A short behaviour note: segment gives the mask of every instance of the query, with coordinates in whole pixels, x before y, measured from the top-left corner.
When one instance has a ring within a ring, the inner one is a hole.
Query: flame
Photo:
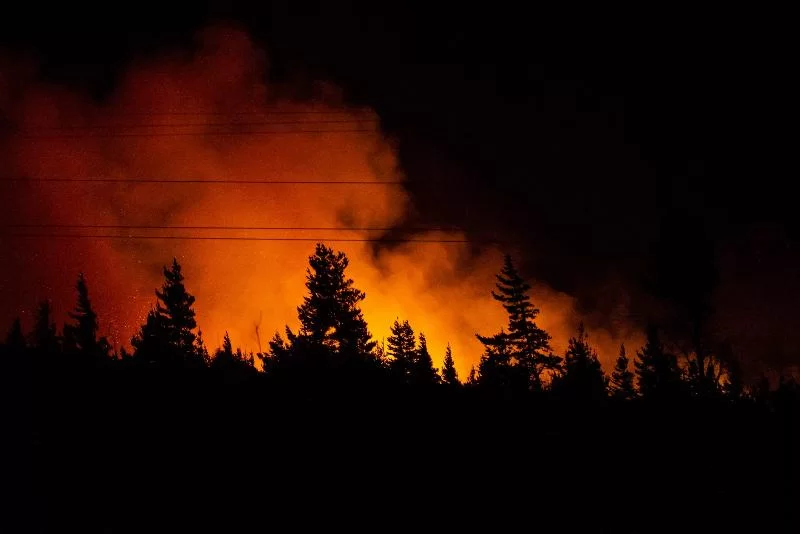
[[[199,49],[191,57],[175,54],[136,64],[120,79],[115,93],[100,103],[68,88],[36,82],[28,67],[0,77],[0,110],[17,129],[0,147],[6,175],[36,179],[71,178],[290,181],[402,181],[392,142],[376,132],[257,135],[252,131],[309,129],[352,130],[355,123],[260,125],[264,121],[287,122],[328,118],[365,121],[356,127],[374,126],[375,112],[345,106],[335,90],[323,85],[313,102],[290,99],[288,88],[265,84],[267,60],[246,34],[231,28],[212,28],[201,33]],[[243,349],[258,351],[257,325],[262,344],[286,323],[296,328],[296,309],[304,293],[305,270],[314,242],[259,241],[75,239],[2,237],[6,260],[0,268],[0,297],[28,317],[37,300],[49,297],[59,313],[72,308],[75,274],[85,271],[103,330],[115,344],[126,345],[154,302],[153,289],[161,284],[161,266],[175,257],[183,264],[188,288],[196,295],[197,320],[210,346],[219,345],[226,330]],[[399,185],[257,185],[247,184],[47,183],[32,181],[0,184],[10,208],[0,215],[0,226],[14,223],[121,225],[165,225],[291,227],[388,227],[402,222],[412,207],[406,191]],[[494,333],[506,322],[502,309],[489,295],[502,260],[500,250],[488,247],[476,258],[466,243],[409,243],[378,249],[366,242],[336,242],[336,238],[378,238],[376,232],[129,230],[133,234],[211,236],[216,235],[319,238],[347,253],[356,285],[367,293],[363,308],[374,337],[380,341],[398,316],[426,334],[437,366],[449,341],[462,379],[482,352],[474,333]],[[578,321],[573,298],[536,283],[532,298],[542,310],[540,324],[554,336],[554,349],[563,350]],[[607,367],[613,360],[620,340],[601,330],[592,333]],[[430,232],[418,238],[464,238],[459,233]],[[314,115],[284,115],[289,111],[312,111]],[[232,135],[193,135],[224,130]],[[282,111],[280,117],[260,113]],[[120,231],[91,230],[106,234]]]

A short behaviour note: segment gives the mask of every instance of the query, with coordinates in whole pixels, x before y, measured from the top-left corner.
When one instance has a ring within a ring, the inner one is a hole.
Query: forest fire
[[[316,239],[348,253],[351,275],[367,295],[363,308],[373,336],[380,342],[395,318],[407,319],[428,337],[435,365],[440,365],[446,343],[451,343],[458,370],[464,376],[480,356],[481,347],[473,334],[496,332],[504,323],[504,313],[490,295],[502,251],[486,247],[477,259],[461,233],[437,230],[415,233],[408,238],[427,241],[379,247],[372,241],[406,218],[411,209],[390,142],[381,135],[377,116],[370,110],[345,107],[333,88],[321,87],[313,101],[294,101],[286,87],[264,85],[266,59],[242,32],[216,28],[202,34],[202,46],[193,57],[177,55],[140,63],[123,75],[114,93],[98,103],[74,90],[8,77],[0,80],[0,108],[14,131],[2,143],[3,175],[2,194],[14,199],[0,221],[19,235],[3,237],[4,261],[0,290],[8,310],[23,309],[26,324],[38,300],[51,298],[59,318],[72,306],[76,273],[86,272],[103,331],[118,346],[127,344],[154,302],[153,289],[161,283],[161,267],[175,257],[184,265],[188,288],[196,295],[198,321],[208,345],[217,346],[227,330],[236,344],[254,352],[286,324],[296,327],[296,307],[302,299],[306,261]],[[578,320],[571,297],[534,284],[533,299],[543,312],[538,323],[552,334],[555,349],[562,351]],[[591,331],[605,366],[612,362],[620,341],[604,331]],[[27,284],[16,283],[24,272]],[[30,240],[21,235],[48,236]]]

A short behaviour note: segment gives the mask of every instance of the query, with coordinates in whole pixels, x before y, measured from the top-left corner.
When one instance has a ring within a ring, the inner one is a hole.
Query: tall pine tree
[[[32,344],[40,353],[50,355],[54,354],[58,348],[58,340],[56,326],[52,319],[52,312],[49,300],[43,300],[38,307],[35,319],[34,328],[31,337]]]
[[[682,392],[683,386],[681,379],[681,372],[677,363],[677,359],[674,355],[667,352],[660,338],[657,327],[650,325],[647,329],[647,336],[645,345],[638,351],[634,362],[635,372],[637,378],[639,391],[642,397],[648,399],[663,399],[674,398]]]
[[[577,335],[569,339],[568,346],[564,360],[564,373],[554,383],[554,389],[574,399],[587,400],[598,400],[606,397],[606,386],[607,382],[595,350],[589,345],[588,335],[582,322],[578,326]]]
[[[427,341],[424,333],[420,333],[418,346],[414,354],[414,359],[411,372],[411,382],[415,384],[424,386],[437,383],[439,376],[437,370],[433,367],[433,363],[427,345]]]
[[[195,312],[193,306],[195,299],[186,289],[181,267],[175,258],[171,266],[162,268],[165,280],[161,289],[155,292],[157,299],[155,308],[149,312],[145,323],[131,342],[135,350],[135,357],[142,361],[154,363],[167,367],[184,365],[197,366],[204,366],[203,349],[197,342]]]
[[[511,358],[510,363],[524,372],[527,378],[528,388],[539,391],[542,387],[544,373],[557,369],[560,359],[551,353],[549,334],[537,326],[535,321],[540,311],[531,303],[529,295],[530,285],[524,281],[514,266],[510,256],[506,254],[502,271],[497,275],[496,291],[492,291],[493,298],[501,303],[508,315],[508,331],[488,337],[477,335],[478,339],[485,345],[487,358],[498,354],[498,349],[502,347],[501,352],[508,352]],[[496,364],[501,363],[494,358]]]
[[[407,320],[400,323],[397,318],[390,328],[391,335],[386,339],[387,347],[387,353],[390,358],[389,363],[389,368],[392,375],[399,381],[405,383],[410,382],[416,361],[416,343],[414,331]]]
[[[23,333],[21,325],[21,321],[18,316],[13,322],[11,328],[10,328],[5,340],[5,346],[7,350],[16,353],[20,353],[26,349],[25,335]]]
[[[353,280],[345,276],[349,261],[343,252],[336,252],[322,244],[317,244],[314,254],[309,257],[306,285],[308,293],[298,311],[298,315],[301,325],[298,337],[312,346],[324,347],[333,353],[351,357],[355,356],[370,357],[375,346],[359,305],[365,299],[365,293],[355,288]]]
[[[68,315],[76,322],[65,326],[64,331],[66,342],[70,350],[75,350],[90,355],[96,352],[98,345],[97,334],[99,326],[97,315],[92,306],[89,296],[88,287],[84,275],[80,273],[76,284],[77,296],[76,309]]]
[[[619,354],[613,371],[612,372],[609,384],[610,393],[613,398],[624,400],[629,400],[634,398],[636,394],[634,387],[634,376],[629,367],[629,359],[627,358],[624,344],[621,344]]]
[[[448,342],[446,349],[445,355],[441,372],[441,380],[443,384],[450,386],[458,386],[460,384],[452,355],[451,345]]]

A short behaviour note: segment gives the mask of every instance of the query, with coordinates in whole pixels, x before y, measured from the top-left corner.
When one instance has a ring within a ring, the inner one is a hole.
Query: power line
[[[151,111],[129,112],[118,112],[113,114],[124,116],[254,116],[277,115],[350,115],[363,113],[363,110],[353,109],[347,109],[338,111],[328,110],[277,110],[255,111],[219,111],[205,110],[183,111]]]
[[[119,128],[169,128],[210,127],[270,126],[277,125],[283,126],[288,125],[310,125],[312,126],[320,124],[350,124],[375,123],[379,122],[378,119],[341,119],[319,120],[316,119],[312,120],[272,121],[242,122],[204,122],[182,123],[152,123],[148,124],[144,123],[134,124],[98,124],[76,125],[42,126],[35,129],[48,131]],[[33,129],[21,129],[20,134]]]
[[[134,229],[173,230],[204,230],[245,231],[354,231],[384,232],[397,231],[403,232],[424,231],[460,231],[461,229],[454,227],[412,227],[406,228],[394,227],[288,227],[266,226],[216,226],[212,225],[198,226],[170,225],[113,225],[91,224],[23,224],[13,223],[0,226],[4,228],[31,228],[46,229],[50,228],[61,229],[109,229],[130,230]]]
[[[318,180],[284,180],[276,181],[233,179],[217,179],[213,180],[195,179],[176,179],[140,178],[78,178],[66,177],[44,178],[12,177],[1,177],[0,182],[37,182],[70,183],[74,182],[87,183],[95,182],[100,183],[142,183],[165,184],[240,184],[263,185],[403,185],[405,181],[348,180],[344,181]]]
[[[425,238],[421,239],[401,238],[321,238],[265,237],[227,236],[163,236],[141,235],[90,234],[37,234],[33,233],[19,234],[14,233],[10,234],[4,233],[0,237],[45,239],[52,238],[72,238],[142,240],[209,240],[232,241],[273,241],[296,242],[373,242],[396,243],[459,244],[476,243],[476,240],[462,239],[431,239]],[[485,241],[480,241],[484,243],[492,243]]]
[[[131,132],[125,133],[115,132],[76,134],[38,134],[34,135],[14,134],[21,138],[26,139],[59,139],[82,138],[139,138],[203,136],[233,136],[250,135],[259,136],[305,134],[353,133],[381,133],[374,128],[372,129],[331,129],[297,130],[247,131],[189,132]]]

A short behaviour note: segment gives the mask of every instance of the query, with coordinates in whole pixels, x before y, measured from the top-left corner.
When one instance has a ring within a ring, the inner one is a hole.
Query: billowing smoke
[[[66,225],[61,228],[14,228],[15,233],[63,237],[1,237],[4,258],[0,271],[3,324],[9,324],[15,310],[22,310],[26,323],[40,298],[50,297],[60,315],[73,305],[72,288],[77,272],[86,272],[104,333],[117,345],[126,345],[154,302],[153,289],[161,284],[161,267],[175,256],[183,264],[188,288],[197,296],[198,321],[209,345],[216,346],[227,329],[236,344],[255,352],[268,338],[285,324],[296,327],[296,306],[301,302],[307,257],[313,249],[313,241],[282,241],[68,238],[67,234],[160,236],[306,238],[323,240],[348,254],[355,283],[368,294],[363,307],[373,335],[382,340],[395,317],[407,318],[417,330],[426,332],[437,366],[449,341],[462,377],[481,354],[474,333],[495,333],[504,323],[503,311],[489,296],[502,258],[500,249],[439,241],[464,239],[458,231],[415,232],[412,238],[433,241],[382,247],[363,239],[380,238],[382,231],[293,230],[300,228],[390,228],[401,224],[412,208],[402,184],[177,184],[130,182],[92,184],[71,179],[374,182],[402,182],[390,140],[380,134],[379,119],[371,110],[345,107],[335,88],[321,84],[312,99],[293,99],[291,88],[266,85],[267,58],[244,33],[224,27],[203,31],[193,54],[177,53],[135,64],[120,78],[113,94],[99,102],[78,91],[37,81],[35,68],[5,61],[0,76],[3,178],[24,178],[28,181],[2,181],[0,192],[6,199],[0,225]],[[571,297],[534,283],[533,298],[542,311],[540,323],[553,335],[555,348],[562,351],[579,320]],[[621,310],[614,338],[608,331],[591,331],[606,366],[614,359],[619,342],[632,333],[625,331],[625,310]],[[283,230],[174,229],[178,226],[269,227]],[[166,226],[170,228],[107,228],[117,226]],[[69,225],[97,225],[89,229]]]

